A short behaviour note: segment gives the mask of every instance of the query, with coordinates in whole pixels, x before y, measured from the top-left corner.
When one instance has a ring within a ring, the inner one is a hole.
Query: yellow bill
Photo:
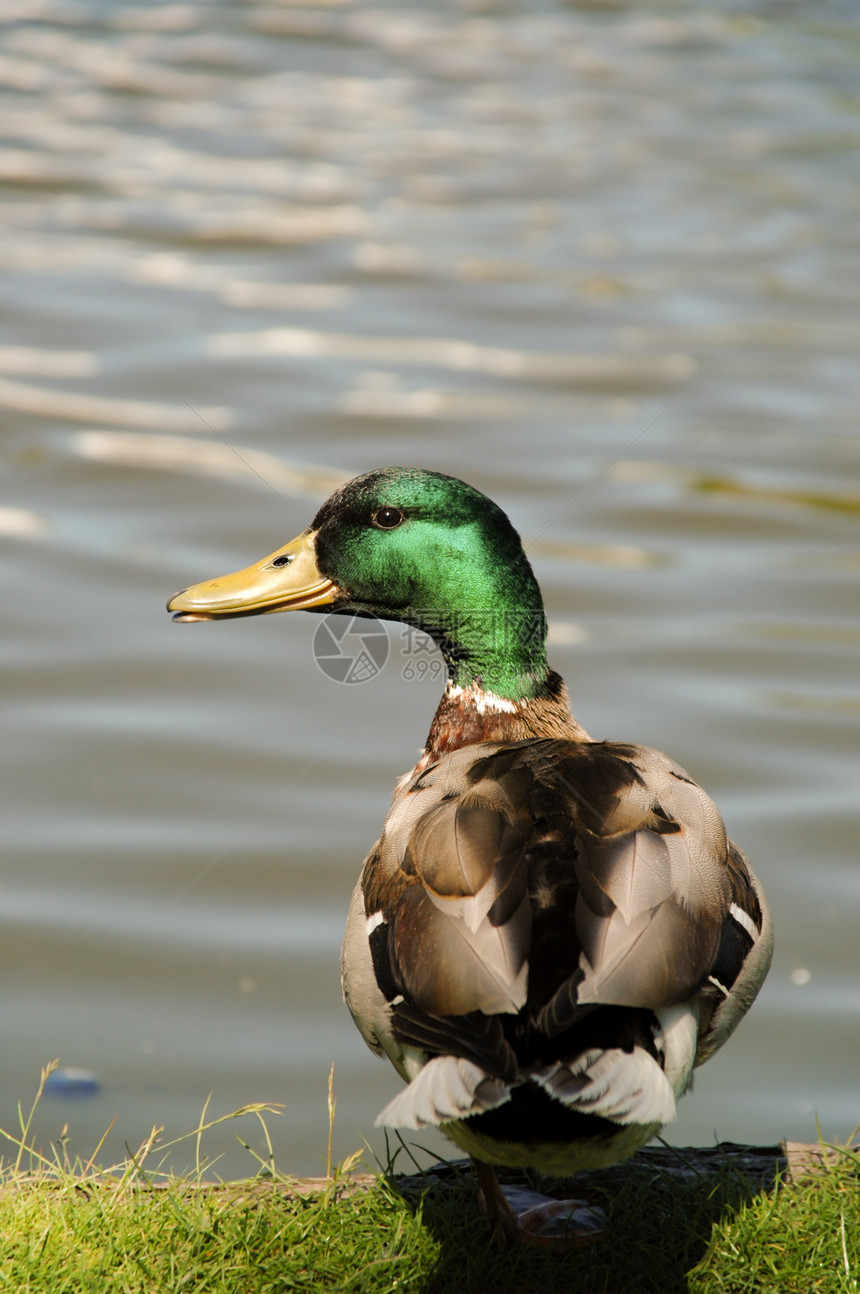
[[[315,549],[315,532],[308,530],[258,563],[237,572],[194,585],[175,594],[166,605],[176,622],[218,619],[309,608],[335,603],[346,596],[340,588],[319,571]]]

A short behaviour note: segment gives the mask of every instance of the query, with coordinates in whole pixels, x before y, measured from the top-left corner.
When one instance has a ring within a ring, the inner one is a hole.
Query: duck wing
[[[607,1051],[654,1055],[653,1044],[629,1033],[637,1012],[664,1012],[688,1004],[684,1067],[689,1069],[722,1044],[751,1002],[768,966],[770,927],[759,889],[744,857],[728,840],[716,806],[680,767],[656,750],[619,744],[534,739],[508,745],[478,744],[451,753],[407,784],[395,798],[380,841],[364,867],[359,904],[376,992],[354,993],[349,980],[356,933],[348,928],[344,954],[346,996],[368,1041],[388,1052],[405,1078],[413,1080],[431,1057],[421,1096],[429,1109],[439,1087],[439,1122],[507,1100],[512,1085],[530,1078],[558,1095],[599,1072]],[[657,1103],[665,1120],[672,1097],[663,1093]],[[434,1061],[445,1056],[457,1062],[455,1071]],[[623,1027],[619,1015],[604,1008],[627,1008]],[[472,1111],[463,1083],[476,1095]],[[617,1089],[603,1112],[618,1104]],[[611,1030],[621,1028],[614,1049]]]

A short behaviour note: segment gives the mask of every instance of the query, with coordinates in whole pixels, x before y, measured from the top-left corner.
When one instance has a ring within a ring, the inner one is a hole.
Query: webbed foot
[[[555,1200],[523,1187],[500,1185],[494,1168],[490,1165],[473,1160],[479,1187],[479,1203],[492,1228],[494,1241],[504,1248],[519,1242],[534,1247],[565,1249],[584,1247],[604,1238],[608,1230],[606,1215],[602,1210],[582,1200]]]

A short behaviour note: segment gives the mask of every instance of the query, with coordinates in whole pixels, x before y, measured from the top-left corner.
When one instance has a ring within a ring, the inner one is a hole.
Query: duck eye
[[[400,509],[392,507],[382,507],[375,512],[372,517],[372,522],[375,527],[384,530],[390,530],[396,528],[403,522],[405,518],[403,513]]]

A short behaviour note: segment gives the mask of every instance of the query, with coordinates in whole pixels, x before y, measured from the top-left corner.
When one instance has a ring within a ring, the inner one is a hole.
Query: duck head
[[[384,468],[359,476],[337,490],[321,507],[306,531],[256,564],[235,573],[197,584],[174,595],[167,605],[177,621],[186,622],[297,610],[370,616],[411,624],[429,633],[445,655],[451,684],[463,687],[477,686],[515,700],[541,693],[547,674],[545,650],[546,625],[540,592],[519,537],[504,512],[484,494],[457,478],[414,468]]]

